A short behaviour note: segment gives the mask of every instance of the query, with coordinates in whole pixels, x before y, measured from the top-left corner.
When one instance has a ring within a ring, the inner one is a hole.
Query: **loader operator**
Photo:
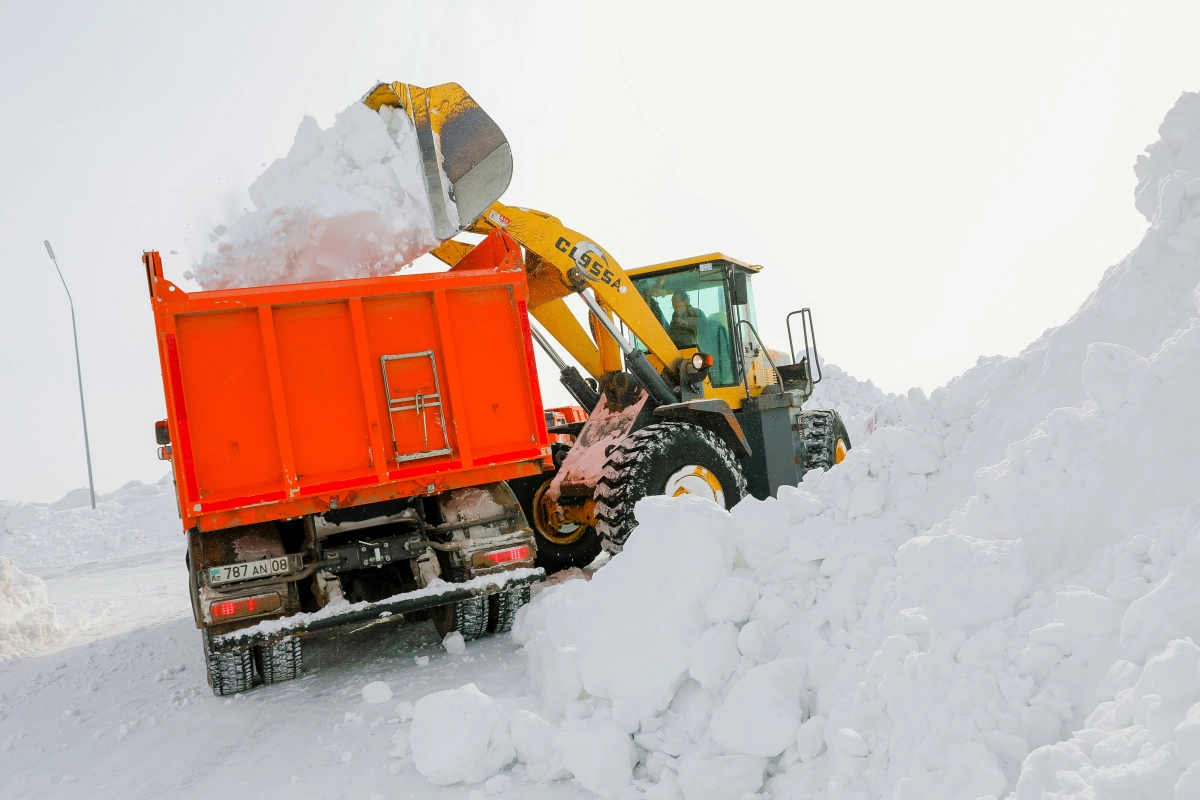
[[[677,291],[672,296],[673,315],[668,330],[669,335],[676,347],[680,349],[697,347],[699,330],[706,320],[704,313],[690,304],[690,299],[685,291]]]

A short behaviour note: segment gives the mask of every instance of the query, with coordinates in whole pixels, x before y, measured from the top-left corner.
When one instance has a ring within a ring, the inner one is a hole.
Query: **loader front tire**
[[[604,547],[612,552],[619,552],[636,525],[633,510],[637,501],[647,496],[692,494],[707,497],[726,509],[733,508],[746,494],[746,481],[733,453],[718,436],[698,426],[679,422],[665,422],[649,425],[631,434],[611,452],[596,487],[596,516]]]

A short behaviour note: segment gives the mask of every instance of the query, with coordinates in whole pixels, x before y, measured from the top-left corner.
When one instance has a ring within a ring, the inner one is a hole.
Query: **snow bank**
[[[331,127],[323,130],[311,116],[303,118],[288,156],[275,161],[248,189],[254,208],[228,226],[219,225],[209,237],[216,245],[186,277],[194,277],[204,290],[384,275],[394,272],[437,245],[422,174],[415,128],[403,111],[384,107],[377,113],[358,101],[339,114]]]
[[[601,794],[694,799],[764,791],[774,798],[1174,798],[1200,797],[1200,430],[1193,411],[1200,383],[1200,95],[1185,94],[1167,116],[1159,141],[1138,164],[1138,207],[1152,223],[1141,245],[1106,276],[1076,314],[1013,358],[989,357],[931,395],[886,396],[831,367],[820,400],[849,417],[856,446],[842,464],[764,502],[748,498],[728,513],[695,498],[645,500],[635,509],[639,525],[625,549],[590,581],[569,581],[540,592],[519,616],[512,635],[524,647],[540,706],[520,723],[544,746],[525,765],[530,778],[572,777]],[[572,730],[604,730],[595,758],[567,757]],[[614,767],[618,728],[633,751],[633,770]],[[606,763],[608,783],[589,786]]]
[[[0,662],[15,658],[57,639],[62,632],[55,617],[54,609],[49,603],[46,585],[41,579],[27,574],[20,570],[11,559],[0,556]]]
[[[91,509],[88,489],[74,490],[55,503],[22,503],[0,500],[0,554],[11,557],[35,573],[70,567],[80,563],[134,555],[171,548],[183,550],[185,543],[177,511],[177,503],[171,478],[168,474],[154,485],[133,481],[113,492],[99,495],[96,509]]]

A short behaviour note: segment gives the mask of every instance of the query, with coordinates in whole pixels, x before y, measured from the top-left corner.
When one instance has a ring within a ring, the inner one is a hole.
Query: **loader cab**
[[[716,253],[709,255],[635,269],[629,272],[633,284],[680,351],[698,350],[714,357],[709,376],[713,389],[741,387],[744,383],[743,364],[748,365],[757,354],[753,335],[747,331],[748,325],[757,328],[751,277],[762,269]],[[635,344],[645,352],[647,347],[635,338]]]

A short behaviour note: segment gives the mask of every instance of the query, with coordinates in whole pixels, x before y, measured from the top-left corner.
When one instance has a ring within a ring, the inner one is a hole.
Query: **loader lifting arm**
[[[676,372],[681,353],[621,266],[606,250],[582,234],[566,227],[557,218],[539,211],[508,206],[497,202],[470,229],[479,234],[501,229],[526,249],[531,313],[594,377],[599,378],[605,373],[621,369],[617,348],[623,349],[627,361],[638,359],[638,352],[609,332],[599,314],[594,317],[604,326],[594,330],[597,344],[593,344],[562,300],[575,292],[586,297],[586,290],[591,289],[600,308],[616,315],[630,332],[643,344],[658,363],[653,365],[656,373]],[[659,398],[659,402],[672,402],[666,398]]]

